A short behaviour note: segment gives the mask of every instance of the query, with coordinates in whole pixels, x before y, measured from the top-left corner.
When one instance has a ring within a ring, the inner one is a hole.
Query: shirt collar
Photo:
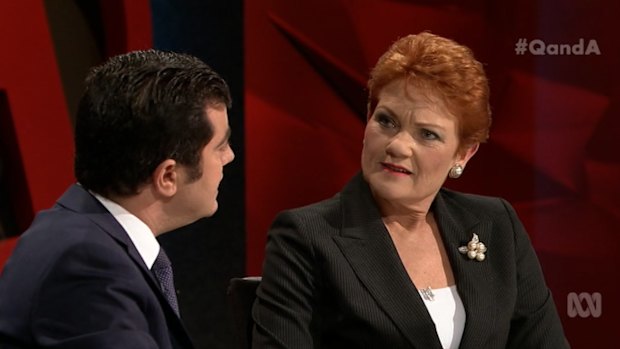
[[[123,228],[126,232],[146,265],[150,270],[160,250],[160,246],[152,231],[144,222],[120,205],[96,193],[91,192],[98,201],[107,209]]]

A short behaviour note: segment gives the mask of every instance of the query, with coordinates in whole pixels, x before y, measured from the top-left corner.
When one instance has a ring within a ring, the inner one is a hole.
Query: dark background
[[[399,36],[428,30],[469,45],[486,68],[491,82],[494,123],[489,142],[483,145],[462,178],[445,184],[459,190],[504,197],[515,206],[534,243],[572,348],[611,347],[616,343],[614,319],[620,309],[616,295],[620,290],[616,277],[619,264],[620,184],[620,156],[615,145],[620,134],[620,70],[614,68],[620,60],[620,44],[614,34],[620,6],[616,1],[496,1],[314,0],[238,0],[216,1],[186,0],[40,0],[19,2],[0,0],[0,239],[0,265],[9,254],[16,238],[29,224],[35,212],[50,206],[73,180],[71,121],[87,69],[114,54],[151,47],[191,53],[204,59],[230,83],[234,106],[229,112],[236,160],[226,168],[216,215],[159,238],[173,261],[181,308],[187,327],[201,348],[229,348],[236,344],[226,309],[225,292],[231,276],[260,275],[266,232],[276,212],[332,196],[358,170],[365,111],[365,79],[380,54]],[[548,44],[576,44],[595,40],[601,55],[516,55],[515,44],[521,39],[538,39]],[[572,292],[602,293],[602,316],[568,317],[568,297]]]

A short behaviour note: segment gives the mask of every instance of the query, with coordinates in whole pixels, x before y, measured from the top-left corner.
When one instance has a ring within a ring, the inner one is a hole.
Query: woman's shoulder
[[[340,206],[341,194],[339,193],[330,198],[315,202],[306,205],[288,209],[281,211],[278,215],[278,217],[293,217],[300,220],[306,220],[327,219],[336,215],[340,212]]]
[[[470,210],[486,212],[490,213],[497,212],[504,212],[512,206],[504,199],[500,197],[461,192],[446,188],[442,188],[440,191],[438,196],[449,205],[452,206],[464,207]]]

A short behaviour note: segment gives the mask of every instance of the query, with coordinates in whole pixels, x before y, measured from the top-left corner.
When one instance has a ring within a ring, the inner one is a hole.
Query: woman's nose
[[[404,158],[411,157],[413,154],[415,142],[412,136],[407,132],[398,132],[395,136],[391,138],[386,148],[386,153],[393,157],[400,158]]]

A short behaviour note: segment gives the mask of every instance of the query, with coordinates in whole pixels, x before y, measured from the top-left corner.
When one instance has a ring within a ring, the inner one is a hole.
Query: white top
[[[432,289],[433,300],[428,299],[429,297],[425,296],[423,290],[419,290],[430,315],[434,322],[438,336],[444,349],[456,349],[459,347],[465,325],[466,317],[464,307],[455,285],[438,289]]]
[[[148,269],[151,269],[158,254],[159,254],[160,246],[153,233],[147,225],[137,217],[118,204],[95,193],[91,192],[95,197],[113,216],[124,229],[133,243]]]

